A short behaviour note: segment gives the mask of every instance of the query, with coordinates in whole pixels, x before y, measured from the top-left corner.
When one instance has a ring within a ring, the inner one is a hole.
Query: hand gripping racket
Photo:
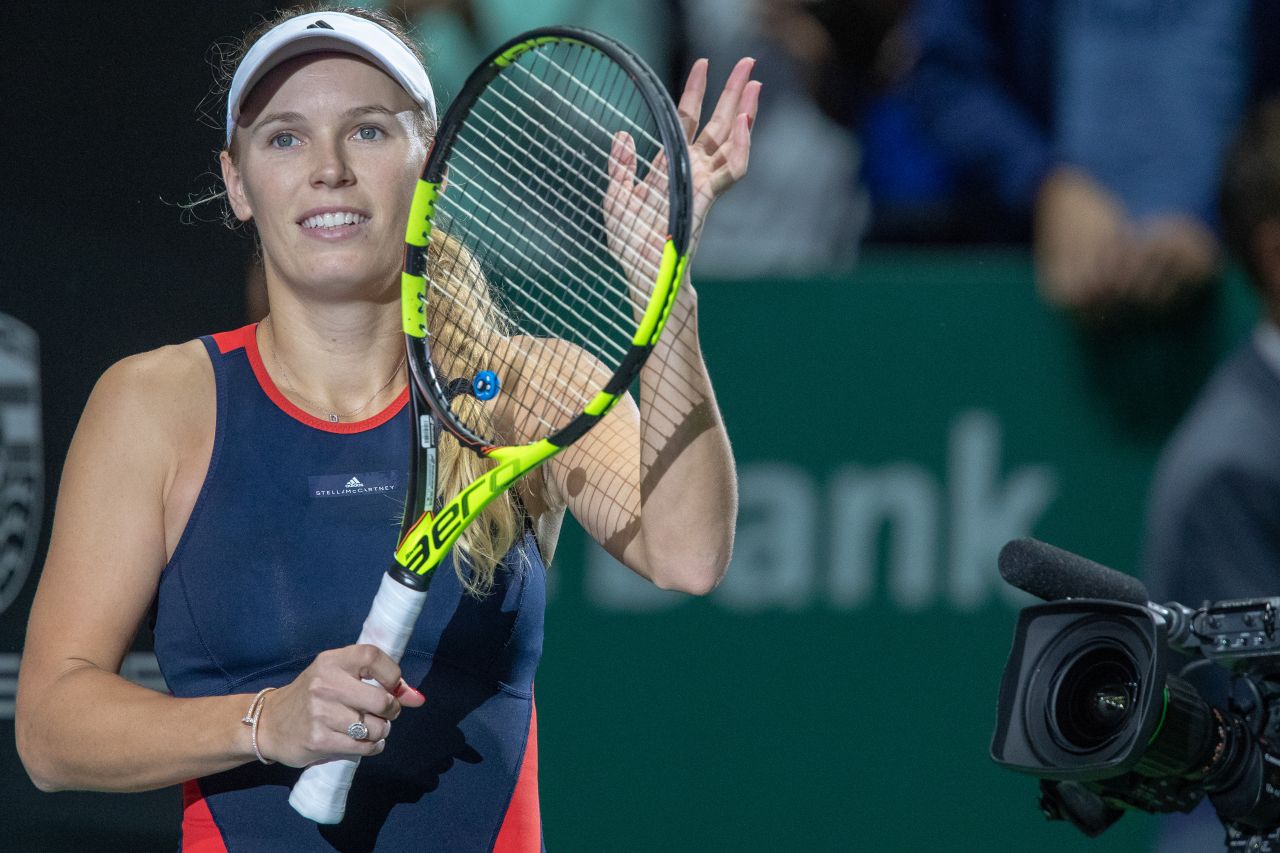
[[[674,106],[653,72],[627,47],[591,31],[556,26],[527,33],[500,47],[471,75],[444,119],[412,199],[402,277],[402,314],[408,352],[414,441],[401,539],[357,642],[374,644],[398,662],[419,615],[434,571],[470,523],[495,497],[590,430],[627,391],[664,328],[688,259],[692,186],[686,141]],[[340,822],[357,760],[335,760],[308,767],[294,787],[289,801],[299,813],[322,824]],[[435,428],[431,414],[461,445],[484,459],[481,475],[435,510]]]

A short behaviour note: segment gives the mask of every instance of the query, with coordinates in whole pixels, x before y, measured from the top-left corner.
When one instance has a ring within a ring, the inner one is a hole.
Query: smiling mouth
[[[299,223],[303,229],[328,229],[357,224],[362,224],[370,221],[370,217],[350,211],[319,214],[306,218]]]

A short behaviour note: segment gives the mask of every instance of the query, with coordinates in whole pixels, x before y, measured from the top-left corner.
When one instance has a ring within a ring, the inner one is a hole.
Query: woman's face
[[[235,161],[224,151],[221,162],[230,203],[238,219],[255,221],[268,271],[319,297],[348,298],[360,294],[377,299],[396,279],[402,260],[404,231],[413,189],[426,155],[425,145],[415,132],[416,103],[392,78],[363,60],[346,54],[318,53],[295,58],[276,67],[257,84],[244,104],[235,134]]]

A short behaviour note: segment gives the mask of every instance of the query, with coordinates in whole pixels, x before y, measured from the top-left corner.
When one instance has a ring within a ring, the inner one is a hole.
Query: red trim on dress
[[[255,325],[251,324],[239,329],[213,334],[212,337],[220,353],[224,355],[234,350],[245,346],[246,337],[253,337]]]
[[[183,806],[182,837],[181,853],[228,853],[226,845],[199,787],[195,780],[190,780],[182,784]]]
[[[331,433],[352,434],[374,429],[392,419],[408,402],[408,386],[385,409],[367,419],[359,421],[333,423],[310,414],[294,404],[278,389],[265,368],[257,343],[257,324],[253,324],[234,331],[212,336],[223,353],[223,340],[227,341],[233,349],[243,346],[254,374],[262,390],[277,407],[294,419],[310,427]]]
[[[492,853],[540,853],[542,848],[538,783],[537,779],[538,763],[536,708],[534,704],[531,714],[525,752],[513,794]]]

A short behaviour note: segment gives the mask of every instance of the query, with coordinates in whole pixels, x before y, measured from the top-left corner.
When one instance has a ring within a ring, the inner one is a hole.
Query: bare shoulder
[[[133,427],[145,429],[148,425],[168,424],[192,406],[213,405],[213,375],[210,363],[199,340],[168,346],[126,357],[113,365],[101,376],[93,391],[85,416],[101,414],[145,418],[147,422],[133,421]]]
[[[103,374],[93,392],[94,397],[104,398],[102,402],[114,405],[160,405],[194,401],[212,389],[213,377],[212,368],[200,341],[190,341],[182,344],[166,346],[127,357],[114,364]]]
[[[194,444],[199,446],[212,423],[215,399],[212,367],[201,342],[191,341],[183,344],[167,346],[124,358],[110,367],[99,379],[90,397],[77,432],[79,441],[103,439],[111,442],[121,454],[134,449],[155,460],[166,455],[172,463]]]

